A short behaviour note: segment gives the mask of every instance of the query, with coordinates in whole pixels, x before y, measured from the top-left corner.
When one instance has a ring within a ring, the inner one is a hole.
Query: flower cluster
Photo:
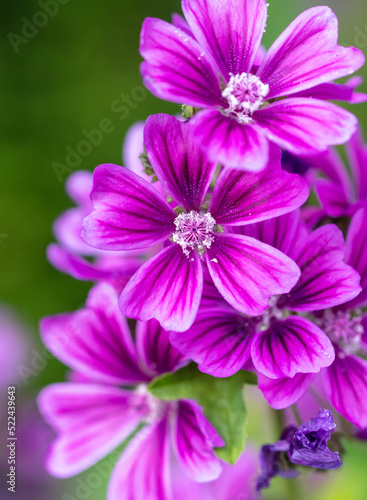
[[[256,498],[257,464],[253,450],[244,452],[246,412],[242,397],[244,385],[256,383],[268,404],[277,411],[299,405],[304,397],[315,396],[323,408],[330,408],[362,431],[367,427],[367,317],[364,309],[367,305],[367,150],[354,115],[329,101],[366,102],[367,96],[354,90],[362,82],[356,76],[342,85],[333,81],[360,69],[365,59],[359,50],[337,45],[338,26],[334,13],[327,7],[314,7],[301,14],[266,51],[260,43],[267,19],[267,0],[181,0],[185,18],[175,14],[171,24],[158,19],[146,19],[141,34],[142,75],[145,85],[157,96],[183,105],[183,119],[159,113],[130,129],[124,148],[124,166],[101,164],[94,173],[76,172],[68,179],[67,192],[78,206],[64,213],[55,223],[54,232],[59,243],[48,246],[48,259],[58,269],[78,279],[95,282],[83,309],[42,319],[40,336],[49,350],[72,370],[68,381],[46,387],[39,396],[40,411],[58,434],[45,462],[48,471],[59,478],[77,475],[123,444],[109,484],[108,500],[174,500],[183,498],[212,499]],[[310,421],[286,427],[277,443],[261,447],[258,490],[268,486],[271,476],[295,477],[297,465],[333,470],[341,466],[340,454],[329,449],[327,444],[336,426],[330,409],[323,409]],[[349,173],[332,146],[346,143],[351,167]],[[313,206],[307,200],[314,189],[321,206]]]

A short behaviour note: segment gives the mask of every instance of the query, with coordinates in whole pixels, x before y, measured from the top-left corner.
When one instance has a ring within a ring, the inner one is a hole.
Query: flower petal
[[[273,379],[287,377],[292,378],[298,373],[315,373],[319,372],[321,368],[328,366],[334,361],[334,349],[328,337],[314,324],[307,319],[295,316],[291,316],[282,321],[274,320],[268,330],[259,333],[253,341],[251,352],[254,365],[257,370],[266,376]]]
[[[269,99],[287,95],[307,89],[351,74],[360,68],[364,62],[364,57],[361,51],[352,47],[348,48],[337,45],[338,33],[338,21],[332,10],[327,7],[315,7],[307,10],[298,16],[278,38],[269,49],[259,70],[258,74],[262,81],[270,85]]]
[[[316,179],[314,187],[318,198],[323,209],[327,215],[334,218],[338,218],[343,216],[347,214],[349,209],[350,203],[345,193],[345,189],[341,186],[332,181],[325,179]]]
[[[144,133],[144,141],[147,153],[155,173],[163,186],[172,197],[176,201],[188,211],[192,210],[199,211],[211,181],[216,169],[217,163],[210,163],[204,158],[200,147],[191,138],[191,122],[182,122],[169,115],[160,114],[148,117]]]
[[[81,205],[85,207],[90,206],[90,193],[92,189],[93,181],[93,174],[88,171],[79,170],[73,173],[67,178],[66,183],[66,191],[68,195],[77,205]]]
[[[140,53],[145,60],[140,67],[145,86],[157,97],[182,104],[183,103],[198,107],[215,106],[220,105],[223,99],[221,93],[220,82],[215,63],[212,59],[186,31],[159,19],[148,18],[144,21],[141,33]]]
[[[352,88],[354,92],[352,98],[350,102],[353,104],[362,103],[367,101],[367,94],[359,92],[356,91],[357,88],[363,84],[364,80],[362,76],[357,75],[350,78],[349,78],[345,84],[347,86]]]
[[[328,146],[346,143],[355,131],[357,126],[357,120],[354,115],[334,104],[316,99],[306,98],[290,98],[275,102],[264,108],[254,113],[255,122],[262,127],[268,138],[283,148],[297,155],[312,155],[326,150]]]
[[[176,348],[172,346],[169,340],[169,333],[161,327],[158,321],[153,319],[143,322],[137,322],[136,329],[136,343],[139,360],[147,367],[147,371],[154,377],[164,373],[173,371],[182,366],[185,361],[184,357]]]
[[[114,470],[108,487],[107,500],[171,500],[170,441],[168,419],[162,419],[156,423],[145,428],[136,435],[124,451]]]
[[[92,289],[89,295],[86,308],[72,313],[61,314],[44,318],[40,324],[42,339],[47,348],[59,359],[72,369],[100,382],[111,384],[129,384],[149,380],[148,376],[141,371],[138,365],[136,352],[127,323],[120,311],[118,305],[118,296],[114,288],[106,283],[100,283]]]
[[[356,307],[363,307],[367,305],[367,257],[366,253],[367,235],[367,208],[363,208],[356,213],[351,220],[347,235],[345,261],[358,272],[361,278],[361,285],[362,289],[361,293],[352,300],[342,305],[343,308],[348,309]]]
[[[58,270],[69,275],[78,280],[94,281],[103,280],[116,280],[120,281],[122,286],[124,286],[141,264],[140,260],[131,256],[129,257],[117,257],[113,258],[109,255],[98,259],[96,263],[91,263],[87,260],[75,255],[56,244],[50,244],[47,248],[47,257],[50,263]]]
[[[366,178],[367,168],[367,145],[364,140],[363,134],[360,128],[352,137],[348,144],[346,145],[349,161],[352,171],[357,199],[365,201],[367,198],[367,182]]]
[[[254,172],[258,172],[264,168],[268,160],[268,142],[261,130],[254,125],[248,124],[244,125],[232,118],[224,115],[219,110],[208,110],[197,113],[191,120],[193,138],[201,147],[210,161],[221,163],[228,167],[243,169]]]
[[[139,157],[144,151],[144,141],[143,137],[144,127],[144,122],[140,121],[131,126],[127,132],[124,140],[122,153],[123,161],[123,165],[130,170],[143,177],[147,180],[151,180],[146,175]]]
[[[250,357],[251,344],[255,330],[255,324],[250,318],[246,318],[232,310],[220,308],[200,310],[194,323],[189,330],[183,333],[170,332],[171,343],[180,351],[199,364],[199,369],[203,372],[216,377],[229,377],[242,368]]]
[[[293,97],[309,97],[324,100],[339,100],[348,102],[352,102],[354,92],[353,87],[346,85],[331,83],[324,83],[303,91],[292,94]]]
[[[295,284],[299,277],[299,269],[293,261],[278,250],[256,240],[242,235],[224,234],[218,234],[211,247],[206,253],[206,261],[213,280],[216,286],[225,299],[237,310],[247,315],[254,316],[261,314],[267,306],[269,298],[280,293],[287,293]]]
[[[296,285],[287,296],[280,299],[278,306],[289,308],[298,311],[311,311],[324,309],[341,304],[357,296],[361,289],[359,285],[360,278],[356,270],[344,262],[345,252],[345,246],[342,232],[335,225],[328,225],[319,228],[294,246],[290,256],[296,261],[301,270],[301,277]]]
[[[295,210],[287,214],[267,220],[253,224],[238,226],[231,228],[235,234],[240,234],[254,238],[275,248],[286,254],[288,254],[292,246],[293,246],[300,223],[300,210]]]
[[[182,9],[194,35],[206,52],[212,55],[216,62],[222,77],[226,82],[230,77],[230,73],[234,74],[249,73],[258,51],[266,24],[267,14],[267,5],[266,0],[229,0],[217,2],[213,2],[206,0],[182,0]]]
[[[239,225],[250,224],[275,217],[291,211],[299,207],[308,199],[309,189],[304,179],[296,174],[290,174],[282,169],[280,165],[280,151],[278,147],[272,145],[269,162],[266,168],[258,173],[245,172],[233,169],[225,169],[220,175],[215,186],[210,205],[210,212],[218,224],[229,225]]]
[[[109,250],[128,250],[149,247],[166,240],[174,230],[175,213],[160,193],[148,182],[128,169],[107,163],[96,168],[94,175],[94,185],[91,197],[95,210],[89,216],[84,219],[82,237],[90,245],[99,248]]]
[[[173,500],[187,500],[187,492],[189,491],[191,500],[213,500],[217,499],[224,500],[259,500],[255,492],[255,483],[258,472],[258,463],[257,451],[246,444],[246,450],[239,458],[234,466],[226,462],[223,463],[223,472],[217,480],[203,483],[189,480],[182,472],[179,466],[174,469],[173,480]]]
[[[361,429],[367,428],[367,362],[353,355],[348,355],[341,350],[337,350],[335,361],[325,372],[325,391],[331,403],[338,412],[355,425]]]
[[[223,463],[223,472],[217,481],[212,484],[212,497],[207,498],[230,500],[260,500],[255,491],[256,481],[258,474],[258,451],[247,442],[245,450],[234,465]],[[201,495],[197,500],[205,500]]]
[[[313,374],[303,373],[297,373],[294,377],[290,378],[286,377],[274,379],[267,377],[261,373],[258,375],[259,387],[270,406],[276,409],[283,409],[290,406],[296,402],[305,394],[315,376]]]
[[[57,270],[70,275],[76,279],[91,281],[107,278],[107,272],[99,270],[94,264],[92,264],[87,260],[77,256],[68,250],[66,250],[57,244],[50,244],[47,248],[47,257],[49,261]]]
[[[301,212],[301,220],[305,223],[306,227],[310,228],[314,228],[315,227],[324,219],[326,215],[324,211],[318,206],[310,205],[302,207]]]
[[[38,402],[41,413],[49,424],[57,430],[58,436],[49,453],[46,465],[49,473],[57,477],[68,477],[78,474],[96,463],[122,443],[135,429],[147,414],[149,410],[145,397],[136,393],[105,385],[63,383],[47,386],[40,394]]]
[[[100,252],[85,243],[81,236],[83,219],[89,212],[84,209],[77,207],[79,208],[72,208],[65,211],[56,219],[53,225],[53,233],[60,244],[65,248],[74,253],[90,256],[98,255]],[[89,211],[93,210],[91,206]]]
[[[172,17],[172,24],[186,33],[193,37],[193,34],[187,22],[184,18],[184,17],[179,14],[173,12]]]
[[[179,462],[186,474],[191,479],[200,482],[211,481],[218,478],[222,470],[222,466],[220,460],[214,455],[213,446],[222,446],[223,442],[212,426],[205,418],[200,407],[196,403],[192,403],[188,401],[180,401],[174,425],[173,434],[173,444],[176,455]],[[210,426],[211,430],[211,436],[208,436],[207,431]],[[213,434],[216,437],[213,444]],[[204,422],[205,427],[201,427]]]
[[[203,274],[200,259],[196,252],[191,252],[190,258],[185,255],[179,245],[173,244],[160,252],[144,264],[131,279],[121,295],[120,306],[126,316],[146,321],[152,318],[157,319],[165,330],[184,331],[191,326],[196,316],[201,297],[203,285]]]
[[[206,266],[203,269],[203,291],[200,306],[200,308],[214,308],[219,307],[227,309],[232,310],[231,306],[227,303],[216,287]]]
[[[348,173],[344,163],[336,149],[330,149],[325,152],[308,158],[307,160],[312,168],[321,172],[332,181],[344,189],[345,193],[344,197],[350,199],[352,194],[352,189]]]

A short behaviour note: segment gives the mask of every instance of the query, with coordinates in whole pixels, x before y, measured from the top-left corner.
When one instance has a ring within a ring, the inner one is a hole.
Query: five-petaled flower
[[[143,264],[131,279],[122,293],[120,303],[122,310],[127,316],[145,321],[155,317],[166,330],[185,331],[192,325],[198,309],[203,289],[203,265],[207,267],[218,290],[226,300],[244,314],[257,315],[265,309],[271,296],[288,292],[299,278],[299,269],[293,261],[278,250],[253,238],[224,232],[223,227],[249,224],[286,213],[301,205],[308,196],[308,184],[299,176],[281,170],[279,148],[273,146],[267,167],[257,174],[234,169],[224,169],[220,174],[212,191],[209,187],[218,165],[207,161],[192,138],[190,122],[181,122],[167,115],[157,115],[149,118],[145,128],[145,146],[149,159],[160,182],[173,200],[173,207],[150,183],[127,169],[114,165],[101,165],[95,170],[93,191],[90,195],[95,209],[84,221],[83,239],[91,245],[104,250],[130,250],[147,247],[164,242],[164,249]]]
[[[356,297],[361,291],[359,273],[344,261],[347,252],[342,233],[335,225],[327,225],[310,232],[300,220],[298,210],[281,217],[232,229],[241,234],[252,237],[277,248],[293,259],[301,269],[301,276],[290,292],[273,298],[269,307],[258,317],[246,317],[228,306],[219,295],[215,293],[209,279],[205,283],[204,297],[195,322],[185,333],[171,332],[170,339],[174,346],[199,364],[199,370],[221,378],[231,376],[251,361],[258,374],[259,385],[269,402],[276,408],[285,408],[297,400],[306,390],[315,373],[331,365],[335,358],[333,343],[328,334],[309,312],[322,310],[342,304]]]
[[[47,456],[46,467],[51,474],[57,477],[71,477],[92,466],[120,445],[141,425],[146,424],[132,439],[117,462],[109,484],[108,500],[137,498],[142,499],[152,498],[167,500],[171,499],[171,442],[182,474],[193,481],[211,481],[217,479],[222,470],[222,463],[214,454],[213,447],[224,446],[223,440],[205,417],[200,406],[194,401],[180,400],[169,402],[160,401],[148,393],[147,384],[157,375],[175,370],[188,361],[169,343],[168,335],[155,320],[137,324],[135,340],[133,340],[126,320],[118,308],[118,292],[108,283],[100,283],[93,288],[89,296],[86,307],[78,311],[44,318],[41,323],[41,332],[44,343],[54,355],[72,369],[71,381],[46,387],[39,396],[39,408],[44,417],[57,431],[57,437]]]
[[[354,48],[345,48],[337,44],[338,22],[334,13],[327,7],[315,7],[305,11],[292,22],[265,54],[260,46],[267,19],[267,0],[181,0],[186,21],[176,14],[173,19],[173,25],[159,19],[147,18],[142,29],[140,51],[145,60],[141,67],[144,83],[151,92],[163,99],[203,109],[193,117],[193,136],[209,159],[230,166],[258,172],[265,167],[269,153],[269,140],[294,154],[307,155],[326,150],[328,146],[346,142],[356,130],[357,122],[355,116],[326,100],[350,100],[350,87],[333,83],[334,79],[350,75],[364,64],[363,52]]]

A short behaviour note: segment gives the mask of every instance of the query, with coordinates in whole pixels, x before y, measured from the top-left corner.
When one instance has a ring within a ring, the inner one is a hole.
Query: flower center
[[[147,384],[139,384],[133,393],[133,397],[131,398],[130,407],[132,411],[145,411],[145,419],[144,419],[146,423],[152,423],[162,418],[170,408],[170,403],[163,401],[158,399],[148,392]]]
[[[269,85],[263,84],[257,76],[247,73],[244,73],[235,75],[231,74],[230,80],[226,88],[223,90],[222,95],[228,102],[228,108],[224,110],[225,114],[235,116],[240,123],[251,123],[252,119],[251,115],[255,111],[259,109],[269,92]]]
[[[357,313],[359,312],[354,310],[354,315],[350,312],[339,311],[335,312],[331,311],[327,311],[319,322],[321,328],[329,337],[331,341],[339,345],[344,350],[349,353],[354,353],[358,351],[361,345],[361,339],[364,332],[364,329],[361,323],[362,319],[362,315]]]
[[[258,325],[257,327],[258,331],[265,331],[269,329],[270,325],[273,320],[281,320],[284,316],[284,312],[277,307],[277,302],[279,297],[275,296],[269,299],[269,307],[259,316],[255,319],[258,319]]]
[[[210,213],[203,214],[193,211],[186,213],[182,213],[177,216],[174,222],[177,231],[173,234],[172,240],[181,246],[183,251],[186,256],[189,256],[191,251],[196,248],[201,256],[204,253],[206,248],[210,248],[213,241],[214,241],[213,230],[216,222]]]

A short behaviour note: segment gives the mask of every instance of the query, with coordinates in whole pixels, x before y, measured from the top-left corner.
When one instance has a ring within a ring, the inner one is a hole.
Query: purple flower
[[[93,173],[86,171],[77,171],[69,176],[66,183],[66,189],[67,193],[77,206],[67,210],[55,221],[53,230],[58,243],[50,244],[47,249],[47,256],[52,265],[57,269],[70,275],[76,279],[89,281],[110,280],[118,282],[122,288],[138,268],[142,261],[143,255],[131,252],[122,252],[113,254],[92,248],[82,240],[81,235],[83,218],[93,209],[90,198],[93,182]],[[125,165],[139,175],[145,176],[139,156],[143,151],[143,135],[144,123],[138,122],[129,129],[124,142],[123,153]],[[88,261],[85,257],[93,257],[93,262]]]
[[[340,457],[338,452],[333,452],[328,448],[327,444],[331,437],[332,432],[336,429],[336,425],[333,420],[332,412],[328,410],[320,410],[316,418],[313,418],[308,422],[301,424],[296,430],[292,439],[289,454],[291,462],[295,464],[322,469],[334,469],[338,468],[342,465]]]
[[[326,150],[328,146],[346,142],[356,130],[357,121],[354,115],[325,100],[332,99],[351,100],[350,88],[332,83],[334,79],[352,74],[364,64],[364,56],[359,49],[342,47],[337,44],[338,22],[334,13],[327,7],[317,7],[307,10],[297,17],[273,44],[264,56],[258,54],[267,18],[267,0],[230,0],[221,2],[214,0],[182,0],[182,7],[187,23],[176,15],[172,25],[162,20],[147,18],[142,27],[140,51],[144,59],[141,70],[145,86],[159,98],[204,109],[193,117],[192,135],[210,160],[229,166],[258,172],[267,165],[270,141],[297,155],[309,155]]]
[[[325,392],[334,408],[347,419],[361,429],[367,428],[367,363],[364,359],[367,351],[367,315],[360,310],[367,305],[367,260],[366,256],[367,234],[367,208],[362,208],[352,217],[347,236],[347,262],[360,273],[362,290],[358,296],[336,308],[324,311],[319,320],[321,326],[330,337],[336,350],[336,357],[334,362],[324,373]]]
[[[145,129],[145,146],[149,159],[160,182],[174,201],[172,206],[151,184],[127,169],[114,165],[102,165],[96,168],[91,198],[95,209],[84,221],[83,239],[92,246],[107,250],[133,250],[163,243],[165,248],[143,265],[131,279],[122,293],[120,305],[125,315],[145,321],[155,317],[166,330],[186,331],[194,321],[198,309],[203,287],[203,265],[207,266],[217,288],[224,298],[241,312],[250,315],[257,315],[263,311],[272,295],[289,291],[299,277],[299,269],[289,258],[277,250],[246,236],[224,233],[222,226],[249,224],[285,213],[301,205],[309,195],[307,185],[300,176],[287,173],[280,168],[280,150],[274,146],[266,169],[259,174],[227,169],[222,171],[212,191],[210,186],[217,164],[207,162],[196,144],[191,141],[190,125],[167,115],[157,115],[149,117]]]
[[[167,403],[158,400],[147,392],[146,385],[152,378],[162,373],[175,370],[187,362],[177,350],[170,345],[167,334],[154,319],[145,323],[137,323],[135,340],[133,341],[125,319],[118,308],[118,294],[112,286],[102,282],[92,289],[85,308],[74,313],[57,315],[43,319],[41,323],[41,332],[44,343],[53,354],[73,370],[83,382],[74,382],[54,384],[43,389],[39,397],[39,407],[44,417],[59,434],[49,453],[46,465],[49,472],[58,477],[69,477],[77,474],[93,465],[121,444],[142,424],[147,424],[130,441],[117,463],[110,482],[108,500],[146,499],[167,500],[171,498],[170,493],[171,442],[178,463],[188,477],[195,481],[212,481],[220,475],[223,466],[214,454],[213,447],[223,446],[224,442],[204,416],[200,407],[193,401],[181,400]]]
[[[348,420],[361,429],[367,427],[367,363],[362,357],[367,351],[367,338],[366,334],[367,318],[361,309],[367,305],[367,263],[365,250],[367,242],[367,209],[360,209],[352,218],[347,235],[345,251],[345,260],[348,265],[345,270],[354,268],[359,274],[361,281],[361,289],[357,285],[357,281],[354,273],[349,271],[349,279],[344,281],[345,286],[349,280],[350,289],[352,293],[354,281],[354,292],[348,301],[346,295],[340,295],[343,299],[337,307],[326,306],[327,300],[319,302],[308,309],[301,309],[305,296],[299,288],[300,281],[286,300],[282,304],[297,310],[306,312],[307,316],[304,320],[318,326],[331,341],[336,357],[322,373],[323,386],[327,397],[336,410]],[[307,390],[313,380],[312,375],[299,373],[274,380],[263,376],[259,376],[259,385],[269,403],[275,408],[284,408],[298,400]],[[325,290],[329,295],[329,299],[325,294],[324,298],[332,301],[342,289],[343,282],[338,278],[339,290],[326,285]],[[311,276],[309,276],[309,292],[318,290],[312,284]],[[338,276],[343,277],[341,273],[333,272],[334,279]],[[295,259],[302,269],[302,265],[296,257]],[[321,266],[315,269],[321,274]],[[325,226],[316,231],[324,230],[329,226]],[[324,279],[324,285],[329,283]]]
[[[258,490],[268,487],[270,479],[277,475],[287,478],[295,477],[299,474],[292,464],[313,467],[319,469],[336,469],[340,467],[342,463],[338,452],[333,452],[329,449],[327,444],[331,437],[332,432],[335,430],[335,425],[331,411],[327,410],[320,410],[316,418],[313,418],[308,422],[302,424],[297,428],[293,426],[289,426],[284,430],[280,439],[277,443],[263,446],[261,451],[260,458],[262,472],[257,485]]]
[[[334,350],[330,337],[305,313],[334,306],[354,298],[360,292],[359,275],[352,267],[344,262],[346,248],[341,231],[334,225],[324,226],[311,233],[299,220],[299,212],[296,211],[278,218],[233,229],[249,237],[254,237],[280,250],[291,257],[298,264],[302,275],[290,292],[274,298],[269,308],[259,317],[245,317],[211,292],[213,286],[207,278],[203,301],[195,322],[185,334],[172,332],[169,337],[175,347],[199,364],[199,369],[214,376],[227,377],[241,369],[251,360],[259,375],[259,387],[264,390],[264,379],[268,385],[268,391],[278,398],[278,385],[285,379],[292,382],[291,389],[282,391],[283,407],[288,406],[288,399],[296,396],[310,382],[313,374],[330,365],[334,359]],[[303,312],[302,317],[289,312]],[[265,394],[266,398],[274,405],[273,401]]]

